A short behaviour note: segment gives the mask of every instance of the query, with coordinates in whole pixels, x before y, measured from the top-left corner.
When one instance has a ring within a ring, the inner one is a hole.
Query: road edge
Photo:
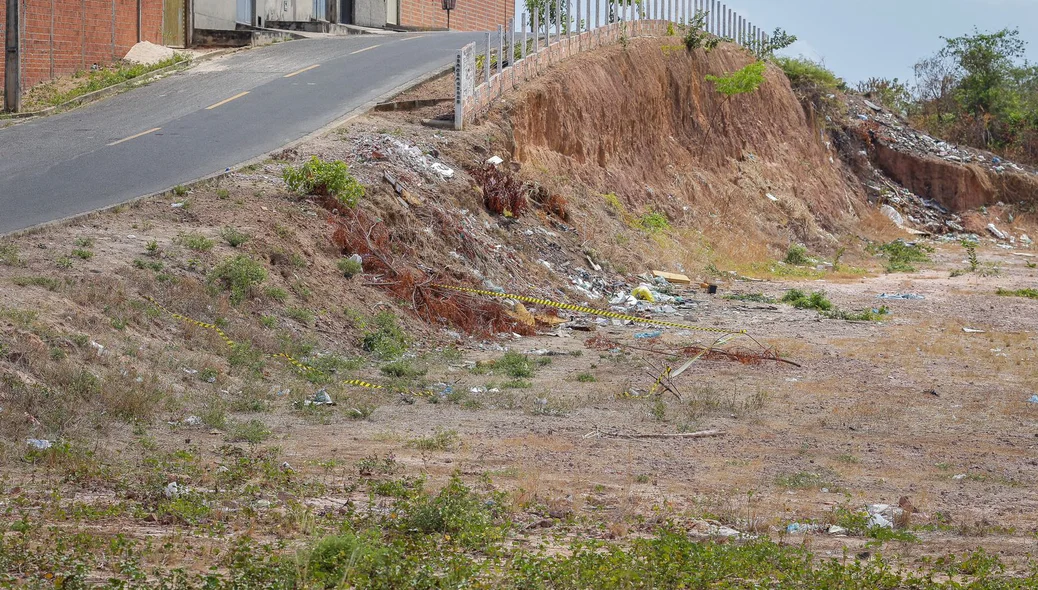
[[[374,111],[375,106],[429,82],[448,75],[454,71],[454,64],[449,64],[403,84],[355,108],[320,128],[300,138],[250,159],[231,166],[227,170],[207,175],[176,185],[187,188],[198,187],[216,179],[225,177],[244,167],[262,162],[267,159],[272,152],[292,148],[322,136],[354,119]],[[174,187],[170,187],[165,189],[136,197],[122,202],[28,227],[5,234],[0,234],[0,238],[15,238],[31,235],[50,228],[96,217],[118,208],[134,205],[148,199],[171,193]]]

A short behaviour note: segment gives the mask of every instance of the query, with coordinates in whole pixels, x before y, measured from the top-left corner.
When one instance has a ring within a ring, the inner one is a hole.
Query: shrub
[[[249,234],[240,231],[235,228],[228,226],[221,231],[221,237],[232,247],[236,248],[247,242],[250,238]]]
[[[820,311],[829,311],[833,309],[832,303],[826,298],[825,293],[820,291],[814,292],[809,295],[802,291],[797,289],[791,289],[781,298],[781,302],[790,304],[799,309],[814,309]]]
[[[267,279],[267,272],[261,265],[247,256],[240,254],[224,260],[213,269],[209,276],[209,282],[220,284],[223,288],[231,293],[231,302],[237,304],[243,301],[251,292],[254,287]]]
[[[362,339],[362,349],[375,354],[381,358],[389,360],[400,356],[409,347],[409,339],[396,322],[396,318],[391,312],[383,311],[376,316],[373,323],[375,328],[365,333]]]
[[[533,376],[534,372],[533,366],[527,356],[513,351],[508,351],[501,358],[494,363],[494,368],[495,372],[502,373],[517,379],[529,378]]]
[[[211,250],[215,244],[213,240],[199,234],[185,234],[179,238],[180,243],[187,248],[194,251],[203,252]]]
[[[298,168],[289,166],[283,171],[283,178],[290,190],[299,193],[320,196],[328,196],[335,197],[341,204],[353,208],[365,194],[365,188],[349,172],[349,168],[343,161],[325,162],[314,156],[307,162]]]
[[[427,373],[427,368],[417,367],[406,361],[396,361],[381,367],[380,371],[385,375],[391,377],[412,379],[423,376]]]
[[[934,251],[933,247],[920,244],[909,244],[899,239],[889,243],[877,246],[871,245],[866,249],[871,253],[883,255],[887,258],[886,271],[890,273],[901,272],[913,272],[917,269],[911,263],[930,262],[928,254]]]
[[[84,249],[74,249],[71,254],[84,260],[89,260],[95,255],[92,251]]]
[[[445,430],[437,428],[432,436],[412,439],[408,441],[406,446],[410,448],[414,448],[421,451],[449,451],[455,449],[460,442],[460,438],[456,430]]]
[[[636,222],[637,227],[651,234],[655,234],[670,229],[670,225],[668,220],[665,215],[659,212],[652,212],[642,215]]]
[[[363,268],[362,263],[350,258],[346,258],[344,257],[339,260],[337,264],[338,268],[346,278],[351,278],[354,276],[363,272]]]
[[[774,62],[783,70],[794,89],[802,91],[809,91],[826,94],[830,94],[846,88],[844,81],[822,65],[804,57],[777,57]]]
[[[791,244],[788,248],[784,261],[787,264],[797,266],[807,265],[811,262],[807,255],[807,248],[798,244]]]
[[[271,432],[263,422],[258,420],[253,419],[243,423],[232,424],[228,440],[231,442],[246,442],[250,444],[257,444],[265,440],[270,437]]]

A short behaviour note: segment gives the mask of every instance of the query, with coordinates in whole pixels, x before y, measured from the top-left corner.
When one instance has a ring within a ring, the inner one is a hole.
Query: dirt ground
[[[434,489],[453,475],[504,492],[526,532],[515,542],[531,544],[542,528],[593,538],[625,540],[641,535],[663,519],[676,519],[696,534],[763,536],[808,547],[822,556],[865,555],[878,550],[910,563],[983,547],[1020,571],[1038,548],[1038,424],[1035,299],[996,295],[996,290],[1034,288],[1038,251],[980,240],[978,272],[950,276],[968,265],[958,241],[933,241],[934,253],[913,272],[884,273],[882,260],[865,251],[866,236],[913,238],[865,212],[839,272],[822,265],[831,255],[794,270],[774,261],[775,245],[690,259],[724,229],[697,234],[697,246],[685,248],[695,221],[683,220],[659,235],[631,225],[600,199],[571,198],[568,221],[539,211],[516,220],[488,214],[463,171],[503,147],[492,128],[451,135],[415,124],[444,110],[433,106],[425,112],[372,115],[307,145],[213,182],[0,241],[0,365],[5,373],[0,386],[0,523],[30,522],[59,532],[150,541],[149,561],[203,572],[235,534],[303,547],[327,517],[350,506],[374,512],[390,510],[391,502],[365,487],[371,463],[391,459],[395,478],[425,477]],[[585,305],[576,277],[604,293],[634,287],[656,259],[692,275],[693,286],[676,287],[673,310],[653,305],[644,318],[747,334],[720,347],[743,354],[775,353],[785,360],[702,358],[660,390],[653,386],[663,369],[684,364],[683,347],[712,345],[719,334],[558,311],[565,323],[538,326],[532,335],[469,336],[452,326],[419,321],[408,303],[383,288],[393,277],[367,271],[347,279],[338,264],[346,253],[330,239],[337,218],[318,201],[289,193],[280,174],[312,156],[346,161],[367,190],[363,207],[392,229],[391,266],[470,285],[497,281],[512,292]],[[241,253],[267,270],[263,284],[237,305],[212,277],[215,267]],[[791,289],[823,291],[839,310],[890,309],[880,321],[845,321],[774,301]],[[381,311],[392,310],[411,345],[395,360],[363,349]],[[881,540],[849,527],[873,504],[900,506],[895,535]],[[295,370],[278,352],[333,367],[331,381],[319,381]],[[267,466],[228,488],[222,474],[245,459]],[[526,368],[510,374],[499,361],[509,351],[526,356]],[[191,513],[167,487],[175,483],[206,509]],[[436,96],[451,86],[443,79],[405,98]],[[429,170],[422,157],[446,163],[456,174],[448,179]],[[387,384],[387,390],[349,386],[343,378]],[[28,438],[49,440],[60,452],[27,447]],[[322,387],[337,405],[309,405]],[[387,171],[407,188],[397,193],[384,179]],[[880,294],[910,294],[922,299],[880,300]],[[551,172],[523,163],[520,167],[543,179]],[[221,328],[240,347],[230,348],[212,325]],[[701,280],[719,285],[713,296],[698,286]],[[228,227],[246,236],[235,246]],[[708,431],[702,439],[671,436]],[[96,565],[98,581],[112,566]],[[759,294],[755,301],[726,298]]]

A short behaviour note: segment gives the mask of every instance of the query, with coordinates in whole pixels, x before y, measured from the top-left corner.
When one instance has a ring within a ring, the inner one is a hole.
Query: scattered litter
[[[38,450],[45,450],[51,448],[52,444],[51,441],[44,439],[35,439],[29,438],[26,442],[29,446],[34,448]]]
[[[661,337],[663,333],[662,331],[651,331],[645,332],[635,334],[635,339],[649,339]]]
[[[820,530],[822,528],[820,525],[812,524],[792,523],[787,526],[786,532],[789,534],[799,534],[813,532]]]
[[[304,405],[310,406],[311,405],[316,406],[325,405],[332,406],[336,405],[328,393],[326,389],[322,388],[315,393],[312,397],[304,401]]]
[[[923,300],[926,298],[921,295],[911,293],[901,294],[892,294],[882,293],[877,297],[881,299],[896,300]]]
[[[869,108],[878,113],[883,111],[882,107],[879,106],[867,100],[863,100],[863,103]]]
[[[895,209],[889,205],[884,204],[880,209],[881,213],[888,217],[894,224],[900,227],[904,225],[905,222],[903,216]]]
[[[1029,398],[1028,403],[1034,404],[1038,404],[1038,394],[1034,395],[1032,395],[1030,399]]]
[[[690,285],[692,281],[690,278],[683,274],[679,274],[655,270],[652,271],[652,275],[657,278],[664,278],[668,283],[684,285]]]
[[[362,257],[358,254],[353,254],[347,259],[354,262],[358,264],[362,264],[364,262],[363,261]]]
[[[993,223],[989,223],[987,226],[988,231],[992,234],[997,238],[1001,240],[1008,240],[1009,236],[997,228]]]
[[[963,332],[971,334],[981,334],[986,333],[984,332],[986,331],[977,329],[966,327],[962,327]]]
[[[827,530],[828,534],[837,535],[846,534],[848,529],[835,525],[831,525]]]
[[[286,461],[287,462],[283,462],[280,466],[281,470],[286,472],[293,471],[293,470],[290,464]]]
[[[203,422],[201,417],[193,415],[189,416],[183,420],[183,424],[187,426],[200,426]]]
[[[890,508],[886,505],[873,505],[868,507],[868,511],[870,515],[868,522],[869,527],[893,528],[893,522],[884,516],[883,512]]]
[[[453,177],[455,173],[453,169],[443,164],[437,162],[432,164],[428,167],[445,179],[449,179]]]
[[[966,478],[966,474],[962,473],[964,474],[958,474],[952,477],[951,479],[956,481],[960,481]]]
[[[198,370],[191,369],[187,368],[183,368],[182,371],[190,375],[194,375],[198,373]]]
[[[105,347],[95,341],[91,341],[90,343],[91,347],[95,348],[97,351],[97,355],[99,356],[103,355],[105,351]]]
[[[177,481],[168,483],[164,490],[164,495],[168,498],[175,498],[180,495],[180,491]]]
[[[774,202],[778,202],[779,199],[774,195],[770,193],[767,193],[766,196],[768,199]]]
[[[187,201],[183,201],[179,202],[175,202],[171,204],[171,208],[181,208],[185,206],[186,202]]]
[[[631,291],[631,295],[636,299],[642,301],[646,301],[651,303],[655,301],[653,294],[650,289],[647,285],[641,285]]]
[[[487,159],[485,163],[496,166],[502,163],[503,163],[503,159],[498,156],[495,155]]]

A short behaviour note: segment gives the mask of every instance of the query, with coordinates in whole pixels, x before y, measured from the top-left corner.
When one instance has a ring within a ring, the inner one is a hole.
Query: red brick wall
[[[20,0],[22,8],[21,21],[21,67],[23,92],[39,83],[60,75],[88,69],[94,64],[107,64],[122,58],[137,41],[138,33],[137,0]],[[142,38],[153,43],[162,44],[162,0],[142,0]],[[0,47],[4,41],[5,3],[0,2]],[[4,69],[0,61],[0,89],[4,81]]]
[[[515,0],[456,0],[456,10],[451,11],[451,29],[462,31],[479,31],[496,30],[497,25],[507,25],[508,19],[515,17]],[[446,12],[442,8],[442,0],[400,0],[400,26],[421,29],[442,29],[446,27]]]

